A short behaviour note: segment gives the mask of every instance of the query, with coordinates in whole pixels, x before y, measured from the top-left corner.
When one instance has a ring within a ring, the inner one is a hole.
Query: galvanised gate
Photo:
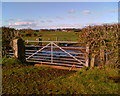
[[[87,52],[89,49],[85,47],[77,47],[77,44],[79,44],[79,42],[69,41],[28,41],[28,40],[24,42],[29,43],[39,43],[36,45],[30,45],[26,44],[25,47],[26,47],[25,50],[25,54],[26,60],[27,62],[31,62],[36,64],[49,65],[59,66],[68,67],[69,69],[74,68],[82,68],[84,66],[88,66],[88,57]],[[10,53],[11,55],[14,53]],[[70,46],[67,45],[69,44]],[[43,44],[40,44],[41,43]]]

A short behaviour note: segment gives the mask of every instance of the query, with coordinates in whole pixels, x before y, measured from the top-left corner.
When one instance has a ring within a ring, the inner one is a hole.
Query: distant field
[[[51,31],[47,31],[45,32],[40,32],[40,35],[42,35],[42,40],[45,41],[78,41],[78,33],[72,32],[58,32],[60,31],[56,32],[53,31],[49,32]],[[39,37],[23,37],[24,40],[35,40]]]

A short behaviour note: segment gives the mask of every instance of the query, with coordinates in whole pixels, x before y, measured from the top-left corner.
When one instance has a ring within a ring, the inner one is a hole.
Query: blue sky
[[[118,3],[116,2],[2,2],[2,21],[3,26],[7,26],[16,28],[20,29],[21,28],[28,28],[28,27],[33,29],[54,28],[80,28],[88,25],[92,25],[108,23],[117,23],[118,21]]]
[[[119,0],[2,0],[0,1],[7,2],[119,2]]]

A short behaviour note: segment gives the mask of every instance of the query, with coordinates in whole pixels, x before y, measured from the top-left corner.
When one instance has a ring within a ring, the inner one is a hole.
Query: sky
[[[3,2],[119,2],[119,0],[0,0]]]
[[[20,29],[24,28],[39,29],[47,29],[66,28],[81,28],[85,26],[92,25],[96,25],[110,23],[117,23],[118,21],[118,3],[116,2],[2,2],[2,26],[12,27],[15,28]]]

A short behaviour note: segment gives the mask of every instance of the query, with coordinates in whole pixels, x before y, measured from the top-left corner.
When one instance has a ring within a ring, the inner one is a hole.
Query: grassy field
[[[42,40],[45,41],[77,41],[78,39],[78,33],[72,32],[61,32],[57,31],[59,32],[49,31],[45,31],[47,32],[40,32],[40,35],[42,35]],[[23,37],[24,40],[35,40],[39,37]]]
[[[77,72],[73,71],[69,71],[65,70],[55,69],[43,67],[37,67],[30,65],[22,65],[18,63],[21,63],[15,60],[9,59],[10,60],[5,60],[3,63],[3,78],[2,82],[3,90],[3,94],[35,94],[55,94],[59,95],[58,94],[62,96],[62,94],[114,94],[113,96],[116,94],[118,94],[119,88],[118,86],[120,77],[118,73],[119,71],[119,69],[111,67],[106,67],[105,69],[91,68],[93,69],[84,68]],[[11,61],[11,65],[10,63]]]
[[[73,31],[69,32],[61,32],[57,31],[59,32],[51,31],[46,31],[44,32],[40,32],[40,35],[42,35],[42,41],[78,41],[79,37],[79,33],[71,32]],[[35,41],[39,38],[37,37],[22,37],[23,40],[31,40]],[[31,43],[27,43],[30,44],[37,45],[38,43],[33,42],[35,43],[33,43],[29,42]],[[48,44],[44,42],[41,44],[45,45]]]

